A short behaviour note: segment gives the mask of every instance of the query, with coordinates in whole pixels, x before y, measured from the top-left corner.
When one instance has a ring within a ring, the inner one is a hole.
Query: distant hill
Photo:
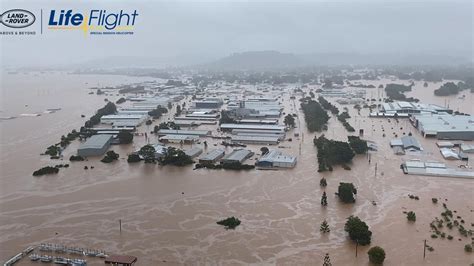
[[[254,70],[277,69],[283,69],[302,66],[306,63],[301,58],[293,54],[274,51],[248,51],[250,52],[236,53],[208,64],[202,65],[201,67],[213,70]]]
[[[250,51],[248,52],[236,53],[213,62],[206,64],[200,65],[200,67],[212,70],[259,70],[288,69],[300,67],[317,66],[346,65],[447,65],[464,64],[470,62],[464,58],[452,56],[419,54],[371,54],[345,53],[329,53],[307,54],[299,54],[283,53],[276,51]]]

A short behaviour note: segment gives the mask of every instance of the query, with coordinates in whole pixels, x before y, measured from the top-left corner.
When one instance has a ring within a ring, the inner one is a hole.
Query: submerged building
[[[254,152],[244,149],[234,149],[233,151],[222,159],[222,163],[241,163],[243,162],[254,155]]]
[[[417,139],[411,136],[403,136],[402,138],[396,139],[391,140],[390,145],[392,148],[397,147],[403,148],[403,150],[422,150],[422,148],[420,144]]]
[[[261,157],[256,163],[256,167],[264,169],[283,168],[291,168],[295,167],[296,163],[296,157],[288,155],[285,155],[281,152],[277,150],[271,150],[266,154]]]
[[[93,156],[99,156],[104,154],[109,148],[110,147],[113,136],[105,134],[100,134],[102,135],[94,135],[89,138],[83,143],[78,147],[77,154],[80,156],[86,157]]]
[[[410,119],[412,123],[419,131],[424,137],[436,137],[437,139],[454,140],[474,140],[474,118],[471,116],[460,115],[438,114],[431,114],[427,115],[412,115]]]
[[[199,159],[199,163],[204,164],[212,164],[224,157],[225,153],[224,149],[214,149],[202,155]]]
[[[429,113],[427,114],[447,113],[451,113],[452,111],[451,109],[440,106],[439,105],[410,102],[400,101],[393,102],[383,103],[381,107],[381,112],[389,114],[402,114],[406,113],[410,114]]]

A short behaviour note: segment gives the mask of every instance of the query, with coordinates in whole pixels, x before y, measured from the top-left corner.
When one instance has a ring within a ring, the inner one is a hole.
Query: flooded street
[[[366,155],[356,155],[349,171],[336,166],[333,172],[319,173],[313,139],[316,134],[307,132],[298,100],[293,107],[289,92],[283,95],[286,113],[298,113],[302,137],[281,143],[283,152],[299,157],[295,169],[276,171],[267,170],[233,171],[198,169],[127,163],[126,155],[147,143],[143,136],[135,136],[133,144],[111,146],[121,156],[118,162],[103,164],[96,158],[81,162],[60,161],[71,165],[56,175],[33,177],[32,172],[46,165],[54,165],[60,162],[40,155],[48,146],[58,142],[61,136],[83,125],[87,118],[105,104],[105,97],[115,102],[120,96],[88,95],[89,88],[157,80],[153,78],[95,75],[72,75],[64,73],[25,74],[21,73],[15,75],[4,73],[1,82],[1,117],[18,116],[14,119],[0,121],[0,260],[4,261],[30,245],[46,242],[99,249],[114,253],[138,256],[137,265],[225,265],[246,264],[321,265],[325,253],[330,253],[332,265],[368,265],[367,252],[369,246],[360,246],[355,258],[355,246],[343,230],[347,216],[355,215],[366,221],[373,233],[371,246],[382,246],[387,254],[384,265],[467,265],[474,262],[474,254],[464,252],[464,245],[471,242],[453,229],[454,240],[432,239],[429,224],[436,217],[441,217],[443,201],[466,220],[466,228],[471,229],[474,222],[474,180],[426,176],[404,175],[399,166],[406,159],[436,160],[456,168],[461,161],[444,161],[436,145],[436,139],[424,139],[406,120],[400,119],[399,123],[380,118],[368,118],[368,109],[361,109],[361,115],[349,104],[350,123],[357,130],[363,127],[366,139],[378,144],[378,151],[372,153],[370,164]],[[474,115],[474,94],[467,92],[464,100],[457,97],[435,97],[432,92],[441,83],[430,83],[426,89],[421,82],[415,82],[414,91],[406,93],[426,103],[444,105],[447,98],[452,109]],[[424,150],[422,155],[394,155],[388,143],[395,133],[401,136],[410,132],[420,141]],[[358,191],[356,204],[342,204],[335,195],[339,182],[353,182]],[[323,133],[329,138],[346,140],[347,132],[337,118],[331,117],[328,131]],[[243,223],[234,230],[225,230],[215,222],[229,216],[237,216]],[[323,189],[318,185],[321,177],[327,178],[328,207],[323,208],[320,203]],[[75,140],[64,152],[64,159],[76,153],[79,142]],[[49,108],[62,108],[58,112],[32,117],[18,115],[42,112]],[[331,232],[323,236],[318,230],[324,218],[328,221]],[[148,132],[161,121],[166,120],[167,115],[150,126],[141,125],[137,132]],[[418,217],[415,223],[408,223],[404,211],[414,211]],[[423,258],[423,243],[424,239],[435,249]],[[375,84],[402,83],[388,80],[362,82]],[[208,138],[209,150],[220,141]],[[101,260],[89,260],[89,265],[104,265]],[[37,265],[24,258],[18,265]],[[259,154],[260,144],[247,147]],[[367,89],[368,95],[377,95],[379,89]],[[215,129],[216,126],[201,126],[197,129]],[[411,200],[408,194],[419,196],[420,200]],[[431,202],[434,197],[439,198],[438,205]],[[118,230],[122,219],[122,233]],[[84,166],[95,166],[85,171]],[[247,162],[254,163],[256,156]]]

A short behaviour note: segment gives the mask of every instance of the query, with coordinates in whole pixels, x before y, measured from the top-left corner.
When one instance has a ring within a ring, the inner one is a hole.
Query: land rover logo
[[[7,11],[0,15],[0,22],[4,25],[11,28],[24,28],[29,26],[33,24],[35,20],[35,18],[34,14],[29,11],[21,9],[13,9]]]

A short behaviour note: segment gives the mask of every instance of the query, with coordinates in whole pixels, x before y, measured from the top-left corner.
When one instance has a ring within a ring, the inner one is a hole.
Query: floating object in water
[[[24,114],[20,114],[20,116],[29,117],[34,117],[39,116],[42,114],[34,113],[22,113]]]

